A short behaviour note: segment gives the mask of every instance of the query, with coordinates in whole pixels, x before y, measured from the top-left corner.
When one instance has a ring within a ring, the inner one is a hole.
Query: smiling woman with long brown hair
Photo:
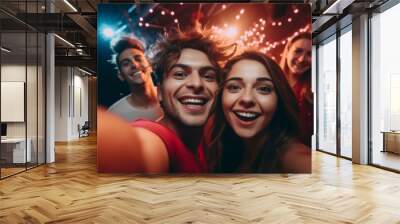
[[[209,149],[207,153],[211,171],[224,173],[243,172],[276,173],[280,172],[291,173],[307,173],[311,171],[311,149],[297,141],[298,131],[298,110],[295,98],[278,64],[263,54],[256,52],[246,52],[227,61],[224,70],[224,80],[217,97],[215,108],[215,113],[211,122],[211,130],[208,134]]]
[[[286,45],[281,60],[280,65],[289,84],[296,98],[297,103],[299,107],[299,112],[300,124],[302,131],[300,139],[305,145],[311,146],[311,137],[313,133],[313,97],[311,89],[311,48],[312,42],[310,33],[302,33],[290,39]]]

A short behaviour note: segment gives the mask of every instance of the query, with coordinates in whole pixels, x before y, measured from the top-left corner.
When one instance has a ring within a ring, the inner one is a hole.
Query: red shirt
[[[302,143],[310,147],[311,147],[311,139],[313,132],[313,102],[308,99],[301,94],[302,89],[302,85],[297,82],[293,87],[293,91],[296,98],[297,103],[299,107],[300,130],[302,130],[299,138]]]
[[[138,120],[132,123],[132,127],[140,127],[150,131],[159,136],[164,143],[168,152],[169,162],[169,172],[174,173],[207,173],[207,164],[205,159],[204,150],[204,144],[203,142],[198,146],[196,154],[195,154],[189,149],[187,147],[173,131],[159,123],[151,121],[145,120]]]

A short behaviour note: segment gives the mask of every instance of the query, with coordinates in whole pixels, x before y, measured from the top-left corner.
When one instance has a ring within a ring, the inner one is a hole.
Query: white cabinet
[[[4,153],[7,154],[9,158],[5,158],[7,162],[14,163],[20,163],[31,162],[32,160],[32,155],[31,150],[32,142],[30,138],[27,138],[27,140],[25,143],[25,138],[6,138],[8,139],[3,139],[1,140],[2,150],[2,155],[4,151],[5,152],[10,152],[8,153]],[[27,147],[25,147],[25,146],[27,142]],[[12,161],[11,158],[11,154],[12,156]]]

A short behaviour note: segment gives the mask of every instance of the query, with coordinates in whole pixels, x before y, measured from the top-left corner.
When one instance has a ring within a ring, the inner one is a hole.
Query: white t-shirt
[[[119,100],[108,108],[108,111],[118,115],[126,120],[131,121],[133,121],[141,118],[154,121],[162,117],[163,115],[163,111],[159,104],[154,105],[156,106],[145,108],[136,108],[131,105],[128,100],[129,95],[126,96]]]

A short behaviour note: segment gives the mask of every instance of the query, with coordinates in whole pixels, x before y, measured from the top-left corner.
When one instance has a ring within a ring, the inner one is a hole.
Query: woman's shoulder
[[[284,147],[283,152],[280,157],[280,168],[281,166],[283,172],[288,173],[311,173],[311,161],[312,157],[311,152],[311,148],[297,141],[294,141],[289,143]]]

